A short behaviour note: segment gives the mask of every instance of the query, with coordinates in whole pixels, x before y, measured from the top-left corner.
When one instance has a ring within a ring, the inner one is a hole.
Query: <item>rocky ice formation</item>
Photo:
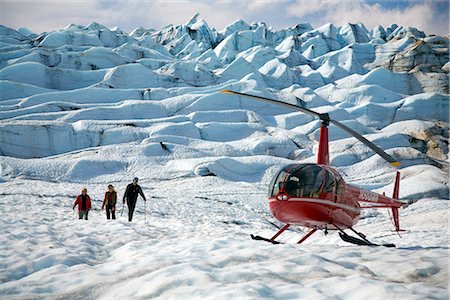
[[[419,38],[411,34],[407,34],[406,36],[400,39],[396,38],[392,39],[387,43],[376,46],[375,60],[370,64],[370,68],[375,68],[380,66],[385,67],[395,72],[414,72],[419,71],[426,72],[441,73],[446,71],[443,68],[449,59],[449,42],[448,37],[442,37],[434,36]]]

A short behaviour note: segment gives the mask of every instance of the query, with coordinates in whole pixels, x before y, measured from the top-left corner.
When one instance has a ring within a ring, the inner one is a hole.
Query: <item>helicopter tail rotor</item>
[[[396,176],[394,187],[393,196],[392,198],[395,199],[399,199],[399,195],[400,177],[400,172],[397,171]],[[392,210],[394,222],[395,227],[397,232],[400,231],[399,216],[398,208],[396,207],[392,207]]]

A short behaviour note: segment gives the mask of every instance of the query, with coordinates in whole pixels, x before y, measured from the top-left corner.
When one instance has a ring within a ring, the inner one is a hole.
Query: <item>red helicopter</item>
[[[350,128],[335,120],[330,119],[327,113],[321,114],[305,108],[263,97],[223,89],[221,92],[251,98],[268,103],[279,105],[317,117],[322,121],[320,129],[317,164],[308,163],[287,165],[278,172],[271,181],[269,189],[269,204],[272,214],[280,221],[286,224],[270,239],[259,236],[250,235],[253,239],[266,241],[278,244],[276,238],[292,225],[300,225],[311,229],[304,237],[299,240],[298,244],[302,243],[319,229],[328,234],[328,230],[338,230],[340,236],[344,241],[360,245],[377,245],[369,241],[365,235],[353,229],[354,225],[359,221],[362,208],[391,208],[396,232],[401,231],[399,221],[399,208],[411,204],[398,200],[399,196],[400,173],[397,171],[394,188],[393,196],[389,197],[348,184],[336,170],[329,166],[328,127],[330,123],[344,130],[362,142],[396,168],[400,163],[371,142]],[[349,229],[359,236],[357,237],[351,236],[343,231]],[[392,244],[382,244],[387,247],[396,247]]]

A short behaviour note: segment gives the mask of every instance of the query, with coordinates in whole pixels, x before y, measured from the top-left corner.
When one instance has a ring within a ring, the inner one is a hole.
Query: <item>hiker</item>
[[[116,219],[115,214],[116,208],[117,194],[113,186],[112,184],[108,185],[108,190],[105,194],[104,199],[102,205],[102,211],[106,206],[106,216],[109,221],[110,217],[112,215],[112,219]]]
[[[138,179],[136,176],[133,180],[133,182],[128,185],[124,194],[123,199],[123,204],[125,204],[125,200],[127,200],[128,212],[128,216],[129,222],[131,222],[133,217],[134,210],[136,205],[138,194],[140,194],[144,200],[145,201],[147,200],[146,199],[141,188],[138,184]]]
[[[87,189],[83,187],[81,195],[78,196],[75,201],[73,205],[73,211],[78,204],[79,219],[82,219],[84,215],[85,220],[88,220],[88,213],[91,208],[91,200],[89,196],[88,194],[87,196]]]

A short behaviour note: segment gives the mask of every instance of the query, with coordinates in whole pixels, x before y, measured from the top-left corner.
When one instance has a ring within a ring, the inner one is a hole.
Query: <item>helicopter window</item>
[[[285,183],[285,190],[287,194],[292,195],[298,195],[299,180],[295,177],[291,176],[290,177]]]
[[[292,196],[305,197],[309,197],[318,198],[323,184],[325,179],[325,174],[324,170],[320,167],[316,165],[303,165],[299,168],[293,170],[287,179],[285,185],[285,189],[288,194]]]
[[[310,194],[310,197],[319,198],[321,191],[325,178],[325,171],[323,170],[319,171],[321,172],[316,173],[316,177]]]
[[[334,191],[334,186],[335,180],[334,175],[332,172],[328,171],[326,171],[326,178],[323,190],[323,192],[329,193],[333,193]]]
[[[269,192],[269,197],[273,197],[279,193],[283,184],[284,179],[286,176],[287,172],[283,170],[281,170],[278,175],[273,178],[270,186],[271,188],[271,190]]]

